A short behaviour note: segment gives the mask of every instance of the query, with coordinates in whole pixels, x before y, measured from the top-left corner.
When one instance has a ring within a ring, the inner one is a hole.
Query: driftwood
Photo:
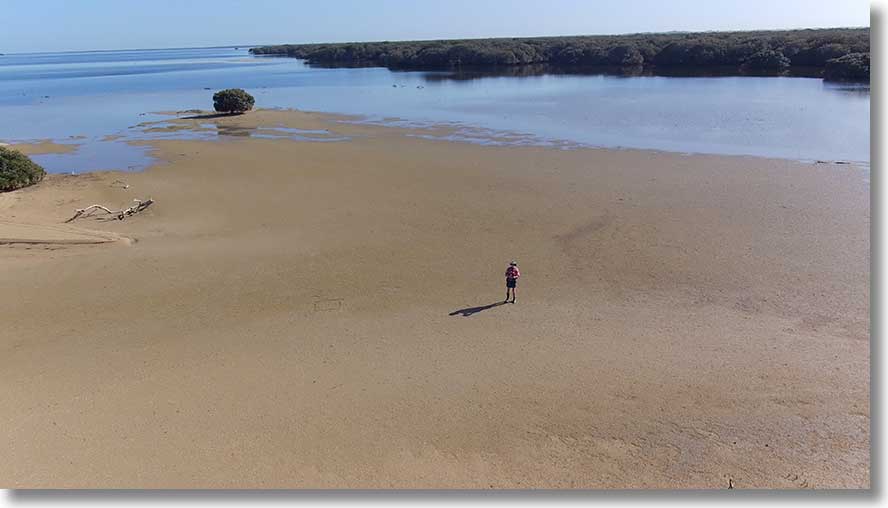
[[[128,217],[144,210],[150,206],[154,201],[150,198],[144,201],[137,199],[134,200],[135,204],[125,209],[117,211],[113,211],[106,207],[101,205],[95,204],[82,209],[75,209],[76,214],[64,222],[68,223],[82,217],[87,217],[98,211],[115,216],[118,220],[122,220]]]

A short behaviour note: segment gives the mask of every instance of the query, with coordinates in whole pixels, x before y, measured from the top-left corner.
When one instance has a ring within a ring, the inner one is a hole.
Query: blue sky
[[[0,0],[0,10],[4,18],[0,39],[0,52],[60,51],[73,50],[181,47],[311,42],[589,34],[604,34],[682,30],[719,30],[854,26],[869,26],[869,3],[864,0],[493,0],[251,0]]]

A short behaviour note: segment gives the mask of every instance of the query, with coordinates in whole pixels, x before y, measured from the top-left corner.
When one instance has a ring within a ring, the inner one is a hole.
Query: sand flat
[[[29,143],[0,143],[0,145],[17,150],[27,155],[48,154],[70,153],[77,150],[77,145],[57,143],[51,140],[39,140]]]
[[[152,197],[156,206],[124,221],[78,221],[75,226],[132,238],[136,243],[25,250],[0,246],[0,308],[5,309],[0,341],[0,486],[12,488],[82,487],[87,488],[727,488],[825,488],[869,486],[869,174],[866,168],[753,158],[671,154],[648,151],[481,146],[417,138],[411,130],[342,123],[336,117],[288,111],[262,111],[200,121],[249,126],[260,124],[331,131],[351,141],[315,142],[242,138],[220,141],[151,141],[163,162],[141,173],[96,173],[79,177],[50,175],[40,186],[0,196],[2,219],[19,224],[58,224],[84,205]],[[513,257],[522,269],[517,305],[493,305],[504,297],[502,272]]]

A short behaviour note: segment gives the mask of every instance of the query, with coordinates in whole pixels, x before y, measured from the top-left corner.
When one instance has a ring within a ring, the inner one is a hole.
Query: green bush
[[[9,191],[35,184],[43,179],[45,175],[45,170],[40,166],[33,162],[30,158],[18,151],[0,146],[0,191]]]
[[[780,70],[790,67],[790,61],[782,52],[765,49],[754,54],[744,61],[744,66],[751,69],[757,69]]]
[[[869,80],[870,76],[870,53],[852,53],[841,57],[828,60],[824,71],[824,78],[828,80],[851,81]]]
[[[214,108],[217,112],[233,113],[241,113],[251,110],[255,103],[254,97],[242,89],[227,89],[216,92],[213,96]]]

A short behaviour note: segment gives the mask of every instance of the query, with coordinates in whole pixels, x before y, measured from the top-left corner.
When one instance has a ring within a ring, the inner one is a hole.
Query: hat
[[[517,262],[516,261],[512,261],[508,264],[510,264],[510,266],[517,266]]]

